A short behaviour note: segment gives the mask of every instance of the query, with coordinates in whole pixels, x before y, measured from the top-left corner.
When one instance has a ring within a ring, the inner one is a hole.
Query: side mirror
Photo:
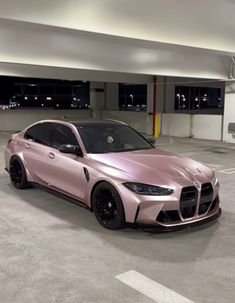
[[[59,150],[61,153],[72,154],[82,157],[83,157],[83,154],[81,148],[77,145],[64,144],[59,146]]]
[[[156,143],[156,139],[154,137],[150,137],[149,139],[148,137],[148,141],[153,145],[157,144]]]

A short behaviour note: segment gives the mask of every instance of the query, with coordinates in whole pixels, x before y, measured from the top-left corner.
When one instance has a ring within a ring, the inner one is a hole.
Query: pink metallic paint
[[[215,208],[203,215],[196,215],[192,218],[185,219],[181,218],[180,222],[166,223],[157,222],[156,219],[160,211],[179,210],[181,191],[183,187],[192,186],[196,183],[200,185],[204,183],[211,183],[214,176],[213,171],[200,163],[185,157],[167,152],[157,148],[155,149],[103,154],[87,154],[83,143],[75,126],[68,122],[52,120],[39,121],[42,122],[55,122],[66,125],[71,128],[77,139],[83,153],[83,157],[61,153],[57,149],[26,140],[24,136],[25,131],[34,124],[17,134],[12,135],[10,142],[5,150],[5,163],[8,170],[11,157],[16,154],[22,161],[25,167],[28,181],[37,183],[56,190],[69,196],[75,198],[91,207],[91,194],[94,187],[99,181],[107,181],[115,187],[119,194],[124,206],[126,222],[156,225],[161,225],[166,227],[177,226],[202,221],[214,216],[220,211],[218,194],[219,188],[218,181],[213,187],[213,198],[218,200]],[[174,190],[173,194],[166,196],[152,196],[136,194],[123,185],[124,182],[136,182],[155,185],[170,188]],[[86,179],[83,171],[84,167],[88,169],[90,177],[89,183]],[[49,156],[53,154],[52,158]]]

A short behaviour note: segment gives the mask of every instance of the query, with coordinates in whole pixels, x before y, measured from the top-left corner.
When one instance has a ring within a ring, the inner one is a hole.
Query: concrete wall
[[[190,115],[186,114],[162,114],[161,130],[161,134],[164,135],[170,136],[189,137],[190,135]]]
[[[148,135],[152,135],[153,121],[153,115],[149,114],[153,112],[153,76],[147,85],[147,108],[146,112],[119,111],[119,83],[105,83],[105,108],[103,112],[103,118],[118,120],[127,123],[139,131]],[[158,94],[161,93],[157,91]]]
[[[206,82],[202,80],[198,79],[181,78],[173,77],[165,77],[164,96],[164,106],[162,118],[162,135],[178,136],[187,137],[191,136],[197,138],[216,140],[222,140],[223,117],[222,115],[198,114],[195,112],[175,113],[174,107],[175,93],[175,86],[180,85],[184,86],[209,87],[214,87],[222,89],[222,102],[224,102],[224,82]],[[159,89],[161,89],[162,84],[159,84]]]
[[[158,77],[158,82],[161,85],[157,85],[157,96],[156,100],[157,110],[160,114],[159,125],[160,134],[164,135],[184,137],[188,137],[192,136],[196,138],[222,140],[222,126],[224,129],[223,139],[228,142],[235,142],[235,140],[232,135],[227,133],[228,125],[229,122],[234,122],[235,112],[235,90],[227,90],[226,95],[224,125],[223,124],[223,116],[219,115],[197,115],[186,113],[173,113],[174,109],[174,88],[175,84],[171,84],[163,85],[164,80],[169,81],[169,78]],[[106,118],[123,121],[129,124],[139,131],[148,135],[152,135],[153,117],[151,114],[153,110],[153,86],[150,81],[148,85],[147,106],[147,112],[118,111],[118,83],[91,82],[91,107],[93,111],[93,119],[99,119]],[[18,130],[24,128],[32,123],[43,119],[58,118],[65,116],[69,119],[90,119],[91,115],[90,111],[53,110],[11,110],[0,112],[0,130]],[[175,82],[179,81],[179,78],[171,80]],[[166,111],[166,113],[160,113]]]
[[[223,134],[223,141],[233,143],[235,143],[235,136],[231,134],[228,133],[228,124],[231,123],[235,123],[235,83],[231,83],[231,82],[226,84],[225,99],[224,115]]]
[[[222,120],[223,120],[221,115],[203,115],[181,114],[162,114],[162,127],[161,131],[162,135],[172,136],[187,137],[191,136],[196,138],[214,140],[221,140],[222,136]]]
[[[222,116],[218,115],[201,115],[179,114],[162,114],[160,117],[160,130],[162,135],[172,136],[187,137],[191,136],[198,138],[216,140],[221,140],[222,128]],[[91,115],[89,110],[78,111],[66,110],[9,110],[0,112],[0,131],[11,131],[20,130],[37,121],[47,119],[61,119],[62,117],[73,120],[78,120],[91,119]],[[146,112],[114,111],[105,110],[101,113],[104,119],[112,119],[122,121],[130,125],[142,133],[151,134],[151,129],[149,133],[147,130],[149,128],[148,123],[149,116]],[[226,114],[227,118],[224,125],[224,140],[227,142],[235,142],[235,139],[230,135],[226,133],[228,122],[234,121],[235,101],[230,105],[234,105],[233,109],[230,108],[231,114]],[[232,99],[235,100],[235,94]]]
[[[76,120],[91,119],[91,115],[89,110],[80,110],[82,111],[74,110],[6,110],[4,111],[0,111],[0,131],[14,131],[23,129],[27,126],[35,122],[46,119],[61,119],[63,116],[67,119]]]
[[[125,122],[126,123],[127,123],[134,128],[143,133],[146,133],[146,116],[147,116],[145,112],[141,112],[123,111],[112,111],[104,110],[103,113],[103,119],[111,119]]]
[[[29,125],[35,122],[46,119],[60,119],[64,116],[66,119],[77,120],[84,120],[91,119],[91,112],[88,110],[76,111],[78,110],[7,110],[3,111],[0,111],[0,131],[15,131],[23,129]],[[115,111],[103,110],[102,115],[103,119],[112,119],[120,121],[127,123],[142,133],[146,133],[147,123],[147,119],[148,115],[144,112]]]
[[[215,140],[222,140],[222,121],[223,116],[221,115],[192,115],[192,136],[196,138],[206,139]]]

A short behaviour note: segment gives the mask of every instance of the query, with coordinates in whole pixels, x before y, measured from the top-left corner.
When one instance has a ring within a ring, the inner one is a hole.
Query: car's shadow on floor
[[[88,210],[56,196],[41,189],[35,188],[24,190],[16,190],[10,184],[4,187],[5,193],[16,198],[18,203],[26,203],[60,219],[59,224],[49,225],[48,228],[52,231],[56,232],[62,229],[70,229],[78,231],[78,237],[80,231],[86,231],[91,232],[101,240],[112,246],[124,251],[130,255],[161,261],[178,262],[190,262],[202,256],[209,246],[213,248],[211,253],[205,256],[207,259],[216,258],[222,255],[223,245],[227,246],[230,244],[222,242],[230,241],[229,235],[223,236],[228,233],[226,223],[234,221],[234,214],[226,212],[222,215],[221,219],[198,226],[184,229],[172,232],[161,232],[156,229],[151,229],[131,227],[130,226],[124,229],[114,231],[108,230],[99,225],[95,218],[93,213]],[[218,250],[218,240],[221,245]]]

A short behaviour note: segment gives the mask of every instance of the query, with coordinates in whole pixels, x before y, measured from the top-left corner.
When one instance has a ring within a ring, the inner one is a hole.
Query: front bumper
[[[194,208],[191,207],[193,213],[184,213],[185,209],[190,208],[191,198],[185,202],[182,202],[180,196],[176,197],[172,196],[172,200],[164,201],[144,201],[140,202],[137,210],[135,218],[134,223],[143,225],[156,226],[161,226],[167,228],[171,228],[181,226],[187,226],[196,223],[198,223],[212,219],[221,213],[220,206],[220,201],[218,192],[219,190],[219,184],[213,187],[209,184],[211,188],[210,197],[207,192],[206,199],[201,194],[201,192],[197,192],[197,195],[193,203]]]
[[[159,224],[146,224],[136,223],[131,225],[134,226],[137,228],[153,231],[162,231],[160,232],[169,231],[175,231],[184,229],[188,228],[192,228],[198,226],[202,226],[200,225],[206,224],[213,221],[217,219],[221,216],[222,212],[221,208],[218,208],[217,212],[209,216],[192,221],[188,222],[184,222],[184,224],[182,224],[174,225],[174,224],[167,226]]]

